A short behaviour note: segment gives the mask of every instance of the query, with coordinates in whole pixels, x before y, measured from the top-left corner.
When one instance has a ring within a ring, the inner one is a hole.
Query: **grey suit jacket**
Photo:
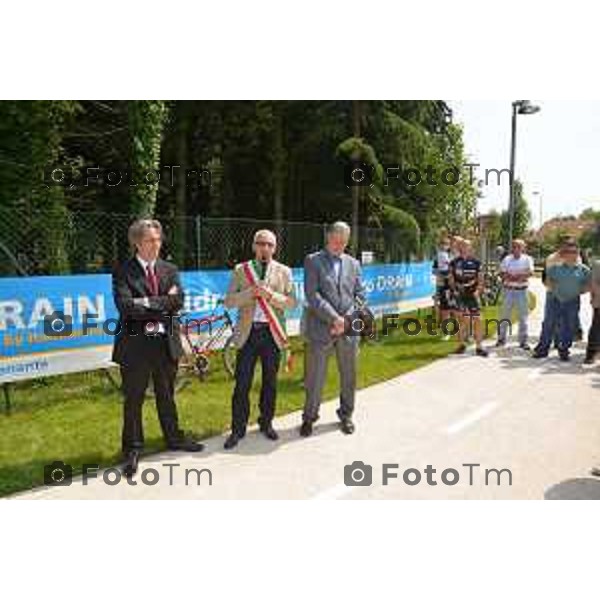
[[[303,317],[303,333],[309,341],[328,343],[333,339],[330,333],[330,328],[336,317],[350,315],[356,308],[357,299],[365,300],[360,263],[354,258],[346,253],[341,255],[341,267],[339,280],[336,279],[332,257],[326,249],[309,255],[304,260],[304,279],[305,305]]]

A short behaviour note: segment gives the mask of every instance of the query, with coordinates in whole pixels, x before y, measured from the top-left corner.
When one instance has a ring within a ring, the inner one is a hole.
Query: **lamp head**
[[[534,114],[540,111],[540,107],[531,103],[529,100],[521,100],[513,102],[516,107],[518,114],[523,114],[527,115],[530,114]]]

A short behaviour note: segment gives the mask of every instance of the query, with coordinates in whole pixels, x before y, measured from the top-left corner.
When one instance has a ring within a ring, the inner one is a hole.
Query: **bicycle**
[[[175,382],[175,390],[179,391],[188,385],[194,377],[198,377],[200,381],[204,381],[210,369],[210,357],[221,351],[224,369],[232,379],[235,373],[236,356],[237,352],[234,343],[233,326],[233,320],[228,310],[224,308],[222,313],[218,314],[214,312],[206,317],[198,318],[192,318],[186,322],[181,322],[190,313],[180,313],[177,318],[181,324],[181,339],[184,353],[179,362]],[[121,377],[118,369],[104,369],[104,373],[113,388],[120,391],[122,387]],[[146,394],[148,396],[153,394],[153,387],[151,379]],[[203,337],[201,330],[206,325],[209,330],[208,336]],[[221,299],[217,302],[217,306],[223,305],[223,300]],[[214,324],[218,324],[217,329],[213,330]],[[197,335],[193,335],[196,330]]]
[[[483,306],[494,306],[498,304],[502,290],[502,277],[495,271],[487,270],[484,275],[484,289],[482,294],[481,301]]]
[[[224,308],[221,314],[214,314],[198,319],[193,319],[189,322],[182,325],[182,342],[184,346],[184,353],[188,360],[183,359],[180,365],[180,369],[190,369],[196,372],[202,381],[205,378],[210,368],[210,357],[221,351],[224,369],[230,377],[234,377],[237,351],[234,344],[234,323],[228,310]],[[202,339],[200,330],[201,326],[209,326],[209,336]],[[192,336],[193,330],[197,330],[197,338],[195,342]],[[223,306],[225,302],[221,299],[217,302],[217,306]],[[214,324],[218,324],[217,330],[213,330]]]

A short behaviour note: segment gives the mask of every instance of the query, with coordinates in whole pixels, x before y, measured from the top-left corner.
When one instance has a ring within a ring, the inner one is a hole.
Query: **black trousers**
[[[249,337],[237,353],[237,357],[235,377],[235,386],[232,398],[232,432],[242,435],[245,433],[250,413],[249,394],[252,384],[256,363],[260,357],[262,370],[262,382],[259,405],[260,412],[259,423],[263,427],[271,423],[275,413],[277,376],[281,356],[281,352],[275,342],[267,324],[253,324]]]
[[[587,349],[586,354],[589,356],[593,356],[597,354],[600,350],[600,308],[594,308],[593,313],[593,318],[591,326],[588,335]]]
[[[124,415],[122,437],[122,448],[124,453],[133,450],[141,450],[144,444],[142,410],[147,388],[151,376],[153,383],[157,410],[162,431],[167,444],[171,444],[182,438],[184,434],[179,430],[177,411],[174,399],[174,386],[178,363],[171,358],[168,351],[167,340],[164,336],[148,337],[144,339],[139,358],[135,363],[121,366],[122,387],[124,395]]]

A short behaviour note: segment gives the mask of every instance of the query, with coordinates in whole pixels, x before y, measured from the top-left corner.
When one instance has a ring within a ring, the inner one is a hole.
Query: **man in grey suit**
[[[327,248],[307,256],[304,263],[304,286],[306,302],[303,323],[304,334],[307,340],[307,354],[305,378],[306,397],[300,434],[304,437],[312,435],[313,424],[319,417],[319,412],[326,375],[328,358],[335,350],[341,383],[340,406],[337,412],[343,433],[352,434],[355,428],[352,418],[354,407],[356,380],[356,359],[359,338],[355,330],[349,329],[350,319],[359,302],[364,304],[364,292],[359,261],[344,252],[350,237],[350,228],[345,222],[336,222],[327,229]]]

